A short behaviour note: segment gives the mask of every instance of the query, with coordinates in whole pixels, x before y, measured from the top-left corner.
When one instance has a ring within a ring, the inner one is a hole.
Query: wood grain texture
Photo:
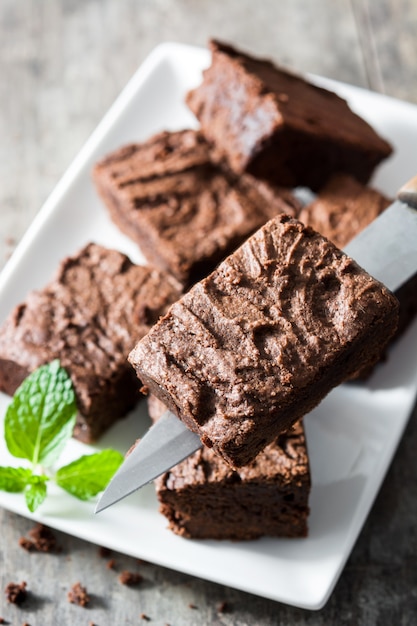
[[[364,63],[371,88],[391,96],[413,102],[417,102],[417,69],[416,65],[417,51],[417,2],[413,0],[379,0],[375,2],[371,0],[352,0],[354,12],[364,58]]]
[[[57,181],[141,61],[158,43],[169,40],[204,45],[210,36],[220,37],[258,55],[268,56],[303,72],[313,72],[363,86],[375,85],[371,61],[363,62],[368,53],[358,26],[362,18],[355,13],[349,0],[221,0],[33,0],[2,0],[0,7],[0,268],[6,260]],[[108,569],[96,546],[56,532],[64,551],[60,555],[30,554],[18,546],[19,537],[28,533],[33,522],[0,509],[0,594],[8,582],[26,580],[31,593],[24,609],[9,605],[0,595],[0,615],[16,626],[26,621],[33,626],[92,624],[99,626],[148,623],[141,615],[150,616],[151,624],[181,626],[206,625],[345,625],[416,624],[417,598],[415,581],[417,545],[417,465],[414,460],[417,443],[417,415],[414,414],[387,478],[343,574],[326,608],[317,613],[310,613],[115,554],[116,570]],[[392,2],[384,1],[367,6],[367,18],[372,30],[386,92],[413,100],[416,84],[405,83],[396,76],[396,64],[406,58],[409,73],[416,57],[411,27],[399,47],[385,19],[408,28]],[[93,599],[88,610],[67,603],[67,590],[77,580],[86,585]],[[123,568],[143,574],[144,583],[132,590],[120,584],[117,576]],[[415,2],[401,0],[401,4],[415,20]],[[231,611],[222,613],[217,609],[225,601]],[[246,572],[249,578],[258,575],[253,571]]]

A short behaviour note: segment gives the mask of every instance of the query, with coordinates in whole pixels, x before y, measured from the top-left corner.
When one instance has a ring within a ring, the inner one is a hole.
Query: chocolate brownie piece
[[[302,421],[298,421],[288,433],[281,435],[272,443],[249,465],[235,471],[211,449],[204,447],[158,478],[155,482],[161,513],[167,517],[170,529],[175,533],[190,538],[208,538],[215,539],[248,540],[264,536],[295,537],[306,537],[308,532],[309,496],[311,482],[306,442]],[[151,395],[148,399],[149,414],[155,422],[167,407]]]
[[[132,350],[129,359],[143,383],[193,430],[199,434],[204,444],[215,449],[234,467],[245,465],[278,436],[309,411],[335,386],[351,376],[359,368],[376,361],[397,326],[398,302],[389,291],[325,238],[293,218],[282,215],[271,220],[214,270],[212,274],[191,288]]]
[[[367,123],[350,109],[346,101],[332,92],[317,86],[263,59],[257,59],[217,41],[211,41],[212,62],[210,67],[204,71],[202,84],[187,94],[186,101],[200,122],[202,132],[213,148],[213,158],[226,163],[237,174],[247,172],[285,186],[305,185],[313,189],[319,189],[333,173],[341,171],[350,173],[362,182],[366,182],[377,165],[391,153],[392,149]]]
[[[301,208],[289,190],[270,187],[249,177],[236,181],[210,162],[208,146],[200,133],[192,130],[158,133],[142,144],[133,144],[115,151],[94,166],[93,176],[98,192],[107,206],[114,223],[138,244],[148,261],[172,273],[183,285],[188,286],[210,273],[218,263],[272,216],[280,212],[293,213]]]
[[[392,201],[376,190],[359,182],[349,175],[339,173],[333,176],[318,194],[316,199],[301,210],[298,216],[299,220],[317,231],[329,239],[340,248],[346,246],[348,242],[384,211]]]
[[[79,414],[73,436],[85,441],[95,441],[104,430],[134,407],[140,396],[139,382],[127,360],[129,351],[136,341],[143,337],[171,303],[179,297],[180,291],[175,279],[154,268],[134,265],[123,253],[90,243],[77,254],[62,261],[54,278],[44,289],[31,292],[23,303],[16,306],[0,329],[0,390],[12,395],[26,376],[39,366],[58,358],[71,377],[74,386]]]
[[[392,201],[373,188],[363,185],[348,175],[338,174],[333,177],[319,193],[316,199],[301,210],[298,217],[306,225],[310,226],[335,243],[338,247],[342,248],[356,235],[387,208]],[[398,290],[395,294],[400,304],[398,328],[393,340],[397,338],[403,333],[417,313],[417,274]],[[368,377],[373,368],[367,368],[360,372],[356,375],[363,379]]]

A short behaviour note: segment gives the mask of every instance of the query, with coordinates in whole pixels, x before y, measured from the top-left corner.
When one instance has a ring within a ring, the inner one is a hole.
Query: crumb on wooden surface
[[[9,603],[15,604],[19,606],[26,600],[27,596],[27,585],[26,581],[22,581],[20,584],[12,582],[8,583],[5,590],[6,597]]]
[[[28,552],[33,552],[56,553],[61,552],[61,548],[58,545],[56,537],[52,530],[48,526],[38,523],[28,533],[30,538],[22,537],[19,540],[19,545]]]
[[[135,572],[131,572],[127,570],[125,570],[120,573],[119,578],[120,583],[129,586],[135,586],[142,582],[143,578],[144,577],[140,574]]]
[[[226,601],[223,601],[218,605],[217,610],[220,613],[227,613],[231,611],[231,607],[230,606]]]
[[[133,587],[137,585],[142,582],[143,578],[142,574],[140,574],[137,572],[130,572],[127,570],[123,570],[123,572],[121,572],[119,576],[119,581],[123,584],[121,585],[126,585],[129,587]]]
[[[104,559],[110,557],[111,553],[112,555],[112,550],[104,546],[100,546],[98,552],[100,557]]]
[[[79,581],[78,583],[73,584],[67,595],[68,602],[82,607],[86,607],[90,601],[90,597],[87,591],[86,587],[82,586]]]

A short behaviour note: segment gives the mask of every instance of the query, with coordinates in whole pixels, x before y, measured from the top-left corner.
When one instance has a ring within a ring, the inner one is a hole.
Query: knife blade
[[[343,250],[371,275],[382,283],[392,291],[396,291],[417,272],[417,210],[397,199],[376,219],[347,244]]]
[[[171,411],[167,410],[147,432],[143,438],[130,450],[121,466],[102,495],[95,509],[96,514],[134,492],[183,460],[202,446],[200,438],[183,424]]]
[[[396,291],[417,272],[417,175],[399,190],[397,199],[376,219],[363,229],[343,250],[371,275],[384,284],[392,291]],[[202,446],[199,436],[191,431],[171,412],[167,411],[132,450],[103,493],[95,509],[95,513],[102,511],[145,485],[183,460]]]

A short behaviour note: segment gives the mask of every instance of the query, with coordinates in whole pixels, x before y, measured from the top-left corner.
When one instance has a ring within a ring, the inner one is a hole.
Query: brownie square
[[[309,497],[311,482],[308,456],[303,423],[299,420],[289,432],[281,435],[273,442],[249,465],[235,471],[211,449],[204,447],[155,480],[157,496],[160,503],[160,512],[168,518],[170,528],[174,533],[188,538],[209,539],[250,540],[263,536],[286,537],[305,537],[308,533]],[[167,407],[151,395],[148,400],[149,415],[155,422]]]
[[[361,367],[375,362],[396,328],[398,315],[398,301],[389,291],[325,238],[293,218],[281,215],[272,219],[215,269],[213,273],[190,289],[132,350],[129,359],[145,386],[172,410],[192,430],[199,434],[203,443],[218,452],[233,468],[249,464],[266,446],[319,403],[327,393]]]
[[[301,210],[298,217],[306,225],[310,226],[329,239],[342,249],[348,242],[382,213],[389,206],[392,201],[376,190],[368,186],[363,185],[348,175],[339,174],[332,177],[329,181],[320,191],[316,199]],[[398,328],[393,340],[399,337],[406,329],[417,313],[417,274],[395,293],[400,304]],[[374,368],[366,368],[366,370],[358,373],[358,377],[366,379]]]
[[[346,246],[348,242],[375,219],[389,206],[392,201],[377,190],[362,184],[349,175],[339,173],[333,176],[319,192],[316,199],[301,210],[298,216],[299,220],[317,231],[329,239],[340,248]]]
[[[93,176],[98,191],[117,226],[137,243],[150,263],[169,271],[186,287],[210,273],[218,263],[272,216],[280,212],[293,213],[301,208],[289,190],[274,188],[249,177],[236,180],[211,163],[207,144],[200,133],[192,130],[158,133],[142,144],[133,144],[122,148],[107,156],[94,167]]]
[[[41,290],[30,292],[24,302],[15,307],[0,329],[0,390],[12,395],[27,375],[41,365],[58,358],[72,379],[79,411],[74,436],[84,441],[94,441],[113,423],[134,407],[140,397],[138,380],[126,357],[133,344],[146,334],[166,308],[180,296],[179,286],[173,278],[153,268],[134,265],[125,254],[91,243],[76,254],[63,260],[54,278]]]
[[[315,190],[321,187],[332,174],[339,171],[350,173],[363,183],[367,181],[377,165],[392,152],[391,146],[374,131],[372,127],[350,109],[346,101],[335,94],[279,67],[267,60],[254,58],[218,41],[211,41],[212,63],[204,72],[202,84],[187,94],[186,101],[200,123],[202,132],[213,148],[214,159],[224,162],[237,174],[247,172],[285,186],[305,185]]]

